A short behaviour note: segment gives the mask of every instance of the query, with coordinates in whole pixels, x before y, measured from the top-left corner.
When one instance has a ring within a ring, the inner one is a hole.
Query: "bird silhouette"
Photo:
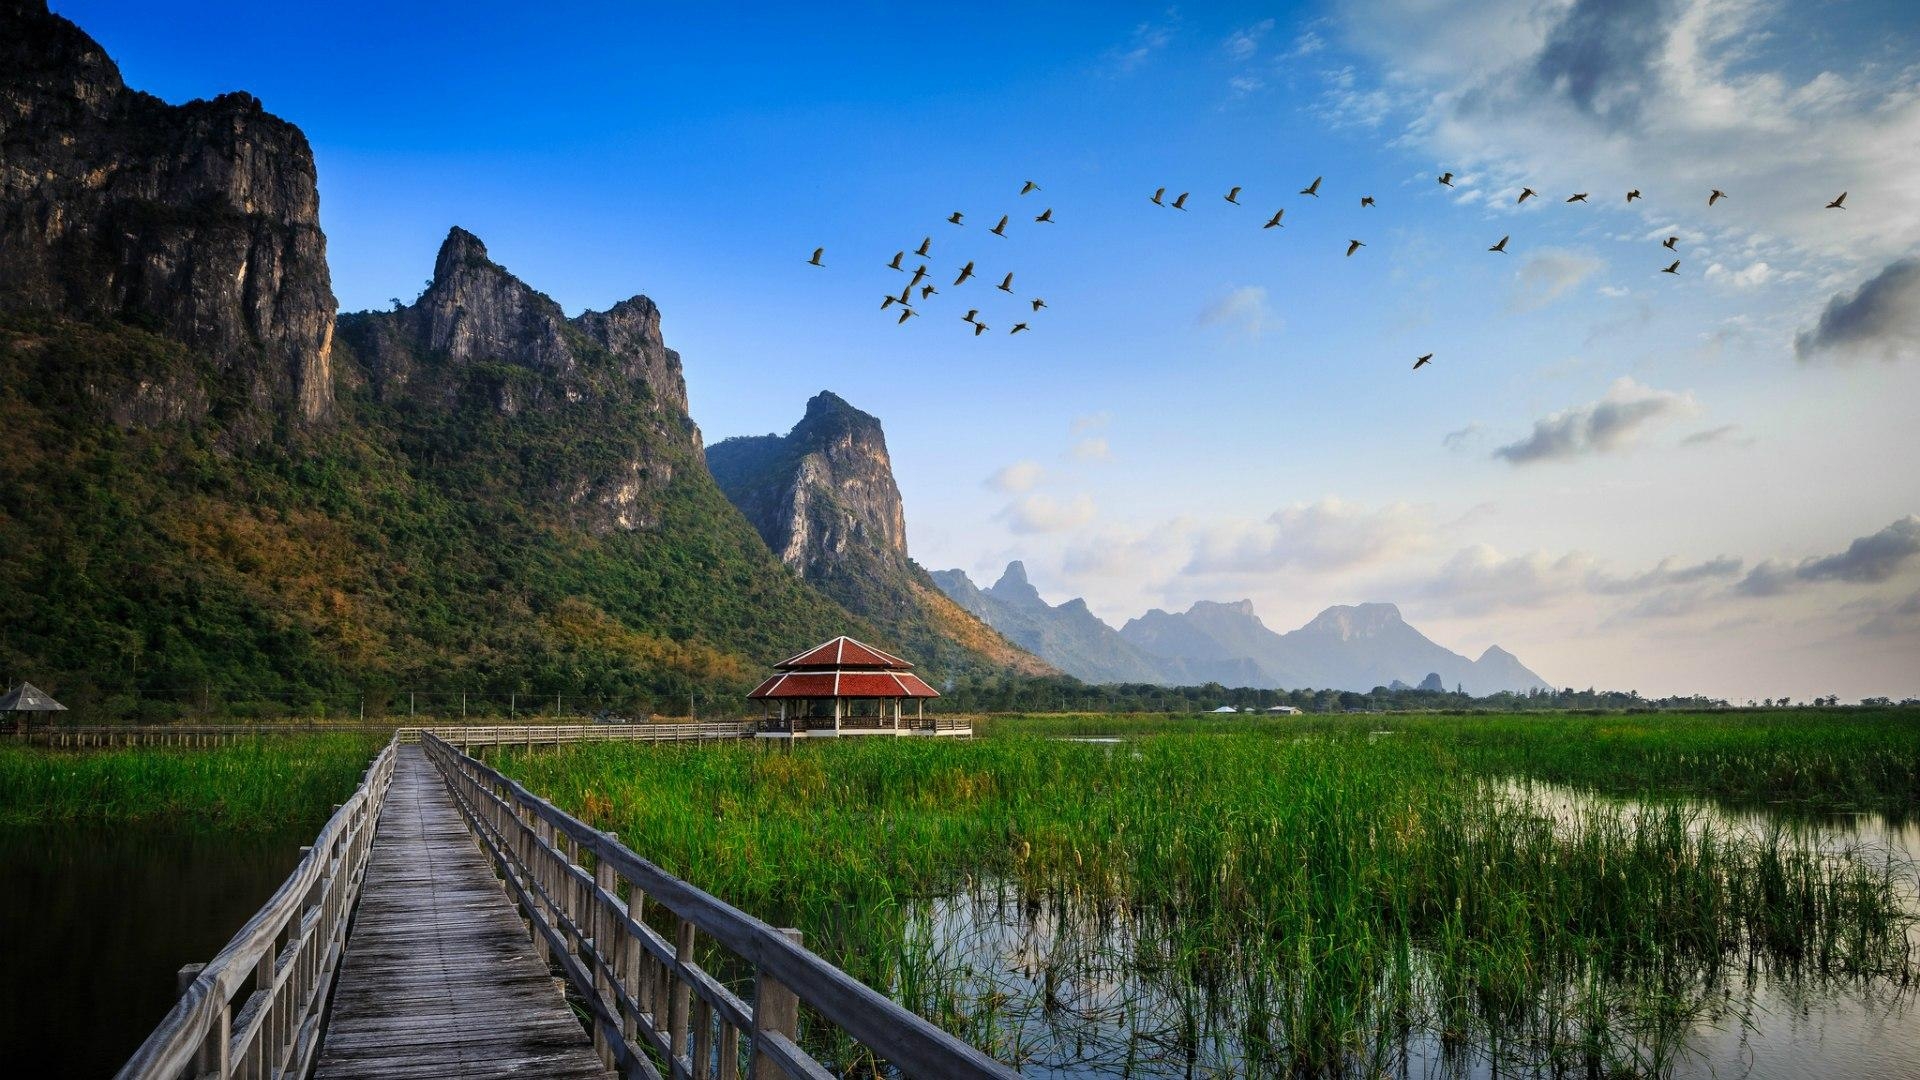
[[[1677,275],[1680,264],[1680,260],[1676,260],[1662,270],[1663,273],[1673,274]]]
[[[889,268],[899,271],[903,271],[902,261],[905,253],[902,251],[897,253],[888,264]]]
[[[917,286],[927,275],[927,268],[925,264],[920,264],[915,270],[909,283],[909,287]]]
[[[1833,209],[1845,209],[1844,202],[1848,193],[1843,191],[1840,195],[1826,205],[1826,208]],[[817,258],[818,252],[815,253]]]
[[[1008,215],[1004,215],[999,221],[990,231],[995,235],[1005,237],[1004,231],[1009,219]]]
[[[1529,187],[1524,187],[1516,202],[1519,203],[1524,203],[1528,198],[1537,196],[1537,192]]]
[[[1412,370],[1417,370],[1421,367],[1430,363],[1433,357],[1433,352],[1417,357]]]
[[[897,299],[898,303],[905,305],[910,304],[912,285],[903,288],[902,292]]]
[[[973,322],[974,330],[974,336],[979,336],[989,328],[986,324],[975,321]]]
[[[1726,193],[1718,189],[1711,189],[1708,201],[1709,207],[1713,206],[1716,202],[1723,198],[1727,198]]]
[[[921,287],[921,295],[923,299],[937,294],[937,290],[933,284],[928,284]]]
[[[1630,203],[1636,199],[1642,197],[1640,190],[1636,188],[1628,191],[1626,195],[1626,202]]]
[[[1569,197],[1566,201],[1567,203],[1584,202],[1588,201],[1588,193],[1578,193]]]
[[[1370,196],[1363,196],[1360,200],[1360,205],[1363,207],[1373,207],[1376,205],[1374,197]]]
[[[1238,205],[1238,201],[1237,196],[1243,187],[1235,186],[1225,195],[1225,201]]]
[[[1158,205],[1164,206],[1163,198],[1166,189],[1161,187],[1156,189],[1155,193],[1150,197],[1150,201]]]
[[[1451,171],[1443,173],[1436,178],[1439,184],[1450,187],[1454,186],[1453,179],[1454,175]]]
[[[963,213],[958,211],[954,211],[947,221],[956,225],[963,225]]]
[[[811,259],[809,260],[810,264],[817,267],[824,267],[822,260],[824,249],[823,247],[819,247],[813,250]]]
[[[1014,275],[1010,272],[1005,275],[1002,282],[997,287],[999,290],[1012,293],[1011,285]]]
[[[1676,236],[1670,236],[1662,242],[1662,246],[1669,250],[1677,250],[1676,245],[1680,238]]]
[[[1186,208],[1184,204],[1190,193],[1188,192],[1181,192],[1173,201],[1171,206],[1176,209],[1185,210]]]
[[[970,323],[975,322],[978,313],[978,309],[970,309],[962,318],[963,321]]]
[[[1053,221],[1051,208],[1050,207],[1034,218],[1034,221],[1040,223],[1052,223]]]
[[[1496,244],[1491,246],[1488,250],[1492,252],[1506,253],[1507,244],[1511,235],[1504,235]]]
[[[897,298],[889,294],[884,297],[880,309],[884,311],[893,304],[898,302]]]
[[[1040,186],[1030,180],[1026,180],[1023,184],[1020,194],[1024,196],[1029,193],[1036,190],[1040,190]]]
[[[1037,312],[1047,306],[1044,300],[1039,298],[1035,298],[1030,301],[1033,312]]]
[[[913,308],[908,307],[903,309],[898,321],[899,324],[903,324],[910,318],[918,314]]]
[[[1357,240],[1350,240],[1346,253],[1349,258],[1359,248],[1365,246],[1363,243]]]
[[[1299,192],[1299,194],[1317,197],[1319,187],[1323,178],[1317,176],[1313,182]]]
[[[923,238],[923,242],[916,250],[916,255],[923,257],[928,257],[930,248],[930,237]]]
[[[1262,228],[1284,227],[1282,220],[1284,213],[1284,207],[1276,212],[1268,222]]]
[[[1028,329],[1028,324],[1023,322],[1014,325],[1010,331],[1010,335],[1019,333]]]
[[[957,287],[974,274],[974,263],[970,261],[965,264],[954,283]]]

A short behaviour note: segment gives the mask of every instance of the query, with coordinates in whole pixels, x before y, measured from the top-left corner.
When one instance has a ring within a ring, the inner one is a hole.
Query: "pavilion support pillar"
[[[843,711],[843,703],[842,699],[835,697],[833,701],[834,708],[833,713],[834,729],[836,736],[840,734]]]

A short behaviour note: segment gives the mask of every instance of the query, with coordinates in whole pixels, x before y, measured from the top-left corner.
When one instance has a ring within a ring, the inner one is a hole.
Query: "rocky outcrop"
[[[332,343],[335,321],[312,153],[303,134],[243,92],[176,106],[126,87],[115,64],[91,38],[37,0],[11,0],[0,7],[0,299],[0,311],[42,311],[90,319],[124,320],[160,332],[216,360],[218,393],[207,396],[190,380],[145,386],[140,403],[112,400],[130,390],[109,380],[99,387],[109,413],[134,424],[153,417],[195,419],[229,404],[228,429],[244,440],[265,436],[277,417],[305,426],[329,419],[333,408]]]
[[[1055,669],[1019,648],[955,602],[909,557],[904,510],[880,421],[825,390],[808,401],[804,416],[787,434],[728,438],[708,448],[706,458],[715,480],[784,564],[850,609],[890,631],[915,659],[945,657],[944,668],[992,666],[1041,675]]]

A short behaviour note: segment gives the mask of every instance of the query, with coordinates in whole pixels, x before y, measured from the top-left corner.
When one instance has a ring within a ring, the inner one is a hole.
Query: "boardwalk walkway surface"
[[[392,784],[384,806],[315,1074],[317,1080],[356,1077],[609,1077],[543,963],[535,957],[527,932],[463,822],[439,774],[415,744],[399,747]]]

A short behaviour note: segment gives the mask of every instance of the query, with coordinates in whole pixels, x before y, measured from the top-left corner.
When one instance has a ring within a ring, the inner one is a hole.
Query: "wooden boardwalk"
[[[536,958],[527,931],[459,814],[439,773],[415,744],[399,747],[391,788],[387,794],[315,1074],[319,1080],[354,1077],[509,1077],[601,1078],[609,1076],[543,962]]]

